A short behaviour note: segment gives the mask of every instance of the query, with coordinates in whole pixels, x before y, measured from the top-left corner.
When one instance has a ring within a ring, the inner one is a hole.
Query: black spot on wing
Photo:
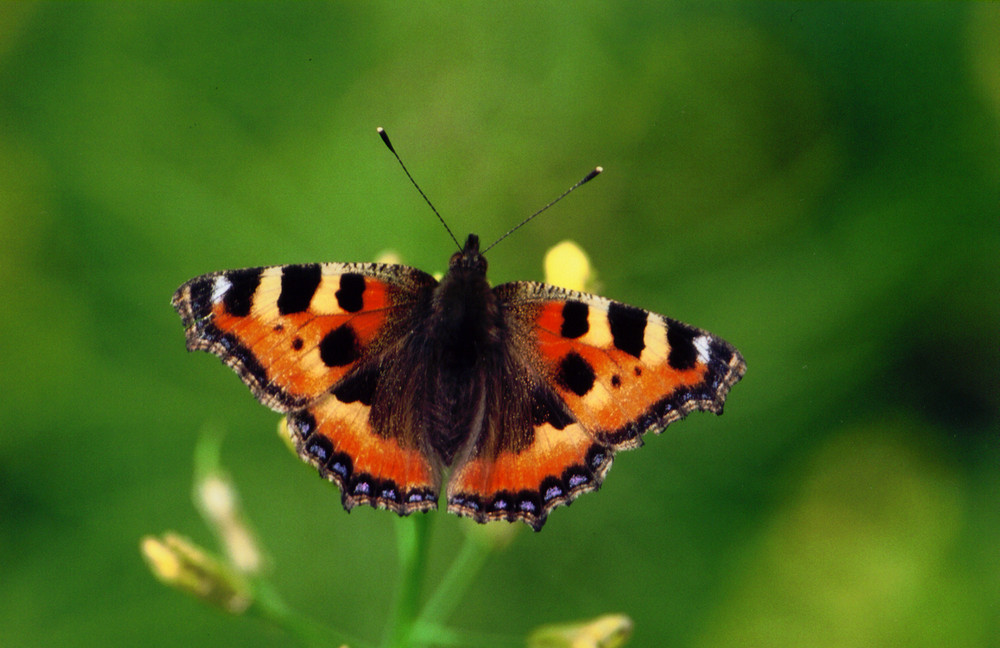
[[[463,514],[469,515],[479,521],[480,517],[479,513],[483,510],[481,499],[478,495],[471,493],[460,493],[453,496],[449,497],[449,505],[462,509]]]
[[[351,475],[342,488],[342,501],[348,510],[359,503],[365,503],[378,508],[386,508],[394,511],[405,516],[414,510],[433,508],[436,501],[436,495],[432,490],[417,488],[406,491],[390,479],[382,479],[364,472]]]
[[[598,444],[594,444],[588,449],[586,461],[588,468],[593,471],[596,476],[600,474],[606,463],[610,461],[611,457],[610,451],[605,447]]]
[[[645,346],[644,335],[647,319],[647,311],[615,302],[612,302],[608,310],[608,320],[615,347],[637,358],[640,356]]]
[[[535,516],[537,516],[542,512],[541,501],[541,495],[538,491],[528,490],[519,492],[516,498],[516,510],[520,513],[525,515],[529,521]]]
[[[379,486],[377,490],[379,498],[394,503],[399,503],[400,499],[400,490],[394,481],[390,479],[385,479],[380,481]]]
[[[488,513],[496,513],[510,516],[512,511],[513,501],[513,497],[509,491],[499,491],[490,500],[485,507]]]
[[[365,290],[365,279],[362,275],[354,273],[346,273],[340,276],[340,286],[335,295],[338,301],[338,305],[346,312],[357,312],[363,309],[363,294]]]
[[[317,423],[315,418],[309,411],[300,411],[288,415],[287,422],[290,430],[291,430],[302,439],[306,439],[316,431],[317,427]]]
[[[317,461],[321,465],[326,465],[333,455],[333,447],[331,441],[321,434],[313,434],[304,441],[304,448],[306,453]]]
[[[589,329],[588,315],[589,311],[589,307],[585,303],[577,301],[566,301],[563,307],[562,314],[563,319],[560,332],[563,337],[573,339],[577,338],[587,333]]]
[[[308,309],[312,299],[321,281],[321,267],[317,264],[310,264],[306,265],[291,265],[283,268],[281,280],[281,291],[277,303],[279,312],[283,315],[302,312]]]
[[[667,339],[670,349],[668,357],[668,362],[671,367],[678,370],[685,370],[693,368],[697,361],[697,351],[694,346],[693,340],[698,336],[699,332],[685,324],[674,320],[668,320]]]
[[[564,486],[568,494],[573,496],[582,491],[593,490],[600,486],[601,480],[611,460],[612,452],[605,446],[595,443],[588,449],[584,463],[567,467],[562,474],[558,484]]]
[[[727,369],[731,364],[734,356],[736,352],[734,348],[721,340],[717,339],[712,339],[709,348],[709,364],[713,371],[721,372]]]
[[[200,278],[193,280],[188,284],[189,288],[189,299],[192,323],[196,323],[200,320],[203,320],[212,310],[211,296],[215,281],[215,277],[211,278]],[[181,310],[182,317],[184,317],[186,326],[189,320]],[[178,290],[178,296],[182,292]]]
[[[379,373],[374,367],[367,367],[358,371],[354,371],[344,378],[332,391],[335,397],[340,401],[344,403],[360,402],[364,405],[371,406],[378,383]]]
[[[586,360],[575,352],[571,352],[561,359],[556,377],[557,383],[562,387],[582,397],[591,390],[594,384],[595,378],[594,370]]]
[[[532,425],[537,426],[548,423],[556,429],[562,430],[574,421],[573,417],[569,414],[561,400],[552,390],[546,387],[538,386],[531,391],[531,403]]]
[[[320,356],[325,365],[329,367],[339,367],[348,365],[357,360],[361,352],[359,341],[352,327],[348,325],[342,325],[329,332],[320,343]]]
[[[339,476],[339,483],[344,484],[351,475],[353,471],[353,463],[349,455],[342,452],[338,452],[332,454],[326,464],[326,468],[335,475],[335,481]]]
[[[251,310],[253,297],[260,283],[262,268],[252,268],[248,269],[238,270],[226,272],[224,276],[232,285],[223,297],[223,305],[229,314],[238,317],[244,317],[249,315]]]
[[[422,505],[426,502],[432,503],[432,507],[436,508],[437,493],[430,489],[413,489],[408,491],[404,497],[404,503],[411,505]]]
[[[566,486],[560,478],[555,476],[548,476],[542,482],[539,491],[543,503],[547,504],[552,501],[566,497],[567,493]]]

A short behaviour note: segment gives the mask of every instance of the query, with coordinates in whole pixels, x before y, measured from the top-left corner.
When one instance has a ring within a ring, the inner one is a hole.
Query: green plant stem
[[[257,580],[253,583],[254,593],[254,605],[251,610],[266,618],[299,639],[302,645],[312,648],[328,648],[335,646],[347,645],[351,648],[366,648],[366,644],[310,618],[302,615],[291,609],[271,584],[263,580]]]
[[[467,648],[472,645],[481,648],[524,648],[524,637],[494,634],[478,633],[450,628],[445,628],[439,625],[425,626],[418,620],[414,627],[413,636],[415,644],[426,643],[441,647],[448,646],[459,648]]]
[[[382,644],[386,648],[409,648],[413,639],[413,631],[420,599],[420,593],[427,566],[427,552],[429,532],[429,517],[425,515],[416,515],[397,520],[397,545],[399,556],[401,580],[393,616]]]
[[[442,625],[460,603],[464,592],[476,577],[491,552],[491,547],[468,534],[461,549],[452,563],[441,582],[423,609],[417,621],[418,625],[423,629]]]

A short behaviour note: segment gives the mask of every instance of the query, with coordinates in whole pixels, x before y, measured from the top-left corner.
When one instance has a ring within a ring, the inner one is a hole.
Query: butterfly
[[[696,409],[721,414],[728,391],[745,374],[746,364],[736,348],[710,333],[669,318],[599,296],[535,282],[513,282],[491,287],[477,235],[470,234],[441,279],[409,266],[377,263],[331,263],[273,266],[215,272],[191,279],[178,288],[171,302],[183,321],[188,349],[209,351],[235,370],[261,403],[286,415],[285,426],[301,458],[338,486],[345,510],[364,504],[405,515],[436,508],[446,472],[447,511],[484,523],[495,520],[522,521],[539,531],[552,510],[600,487],[617,451],[641,446],[643,433],[661,430]]]

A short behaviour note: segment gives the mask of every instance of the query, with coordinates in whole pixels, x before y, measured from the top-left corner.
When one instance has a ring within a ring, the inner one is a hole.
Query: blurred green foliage
[[[257,405],[239,380],[210,356],[188,354],[169,297],[184,279],[217,269],[292,262],[370,260],[387,247],[429,272],[443,270],[452,245],[373,131],[384,125],[413,172],[460,237],[472,230],[490,241],[599,163],[607,173],[490,253],[492,281],[540,278],[544,250],[571,237],[591,254],[606,295],[705,327],[737,344],[750,366],[721,418],[696,414],[618,460],[602,490],[554,513],[542,533],[520,532],[506,551],[493,556],[452,620],[454,626],[518,637],[539,625],[621,612],[636,620],[632,646],[990,646],[1000,634],[1000,334],[1000,5],[956,3],[634,3],[583,3],[0,3],[0,644],[5,645],[279,646],[289,638],[258,620],[230,617],[161,586],[143,566],[138,539],[170,528],[208,543],[189,497],[194,446],[204,426],[227,429],[221,460],[237,483],[287,602],[356,635],[378,638],[398,582],[393,515],[366,509],[344,514],[336,491],[285,451],[273,432],[278,416]],[[468,521],[433,514],[429,584],[435,583],[459,544]]]

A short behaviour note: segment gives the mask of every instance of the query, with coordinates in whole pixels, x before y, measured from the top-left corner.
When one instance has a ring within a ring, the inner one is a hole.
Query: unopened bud
[[[249,588],[244,580],[230,569],[220,560],[181,536],[168,532],[161,538],[147,536],[141,540],[141,551],[152,572],[161,582],[202,599],[231,613],[238,614],[246,610],[252,601]]]
[[[238,493],[228,478],[222,472],[211,472],[201,477],[196,485],[196,501],[203,516],[216,533],[225,550],[231,564],[240,571],[246,573],[255,573],[260,570],[263,562],[257,543],[240,510]]]
[[[588,257],[581,247],[574,242],[566,240],[556,245],[547,252],[544,259],[544,271],[546,283],[573,290],[584,291],[593,289],[593,271]]]
[[[529,637],[527,643],[528,648],[618,648],[626,643],[633,630],[633,623],[629,616],[614,614],[602,616],[592,620],[574,623],[544,626],[534,631]]]

